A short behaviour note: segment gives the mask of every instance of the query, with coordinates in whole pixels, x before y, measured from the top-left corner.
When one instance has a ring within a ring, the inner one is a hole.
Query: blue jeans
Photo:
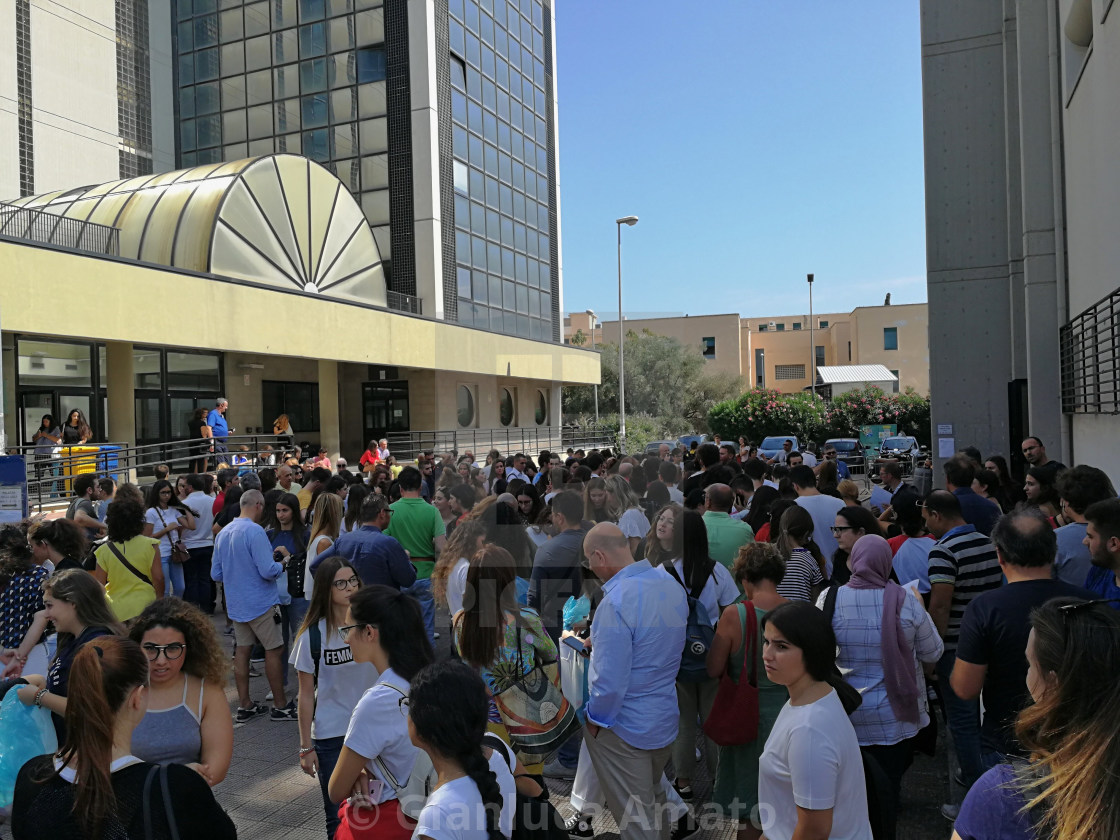
[[[980,699],[964,700],[955,695],[950,684],[950,677],[955,660],[955,652],[947,651],[940,659],[936,667],[942,699],[945,705],[948,726],[961,770],[962,779],[966,789],[971,787],[983,772],[980,743]]]
[[[333,840],[337,828],[340,822],[338,816],[338,810],[340,803],[332,802],[328,794],[328,785],[330,777],[339,758],[344,742],[344,735],[332,738],[320,739],[313,739],[312,743],[318,759],[318,777],[325,811],[328,840]]]
[[[215,588],[211,576],[212,545],[188,549],[189,560],[183,565],[184,583],[183,599],[197,606],[205,613],[213,615],[215,607]]]
[[[282,633],[284,642],[283,665],[283,681],[285,686],[287,685],[289,670],[290,642],[297,634],[309,607],[309,601],[304,598],[293,598],[289,605],[281,605],[282,623]]]
[[[165,595],[168,595],[181,598],[183,596],[185,587],[184,568],[184,564],[173,563],[168,555],[161,558],[165,582]]]
[[[401,592],[416,599],[420,605],[429,642],[434,644],[434,626],[435,608],[430,579],[417,579],[413,585]]]

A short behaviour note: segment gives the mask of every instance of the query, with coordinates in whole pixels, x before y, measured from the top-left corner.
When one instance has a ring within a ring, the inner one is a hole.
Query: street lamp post
[[[810,372],[810,383],[811,393],[815,395],[816,391],[815,334],[815,325],[813,316],[812,295],[812,285],[814,281],[814,274],[810,273],[806,277],[809,285],[809,309],[810,331],[810,353],[811,357]]]
[[[589,318],[589,325],[591,344],[591,349],[594,350],[595,344],[595,326],[597,319],[596,313],[589,309],[585,311]],[[599,423],[598,385],[594,384],[594,410],[596,427]]]
[[[619,309],[619,431],[619,445],[620,451],[625,452],[625,440],[626,434],[625,417],[624,349],[625,333],[623,318],[622,295],[621,233],[621,225],[634,226],[640,220],[635,216],[626,216],[616,220],[618,249],[618,287]]]

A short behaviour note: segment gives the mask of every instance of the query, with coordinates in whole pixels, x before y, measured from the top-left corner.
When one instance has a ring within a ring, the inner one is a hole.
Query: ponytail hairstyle
[[[815,681],[827,683],[835,689],[847,714],[851,715],[863,702],[858,691],[845,681],[836,665],[837,642],[831,624],[822,611],[809,602],[790,601],[766,613],[761,622],[760,630],[764,630],[767,625],[773,624],[789,643],[801,650],[806,671]]]
[[[103,636],[95,639],[81,647],[73,660],[69,675],[69,699],[65,715],[67,730],[66,742],[58,754],[60,767],[51,778],[60,776],[62,768],[72,764],[75,772],[73,815],[87,837],[100,837],[104,821],[117,807],[110,771],[116,717],[135,688],[148,685],[148,661],[139,644],[129,639],[116,636]]]
[[[693,510],[683,510],[681,516],[683,553],[682,557],[683,579],[690,592],[701,593],[714,570],[715,562],[710,557],[707,530],[701,513]]]
[[[794,542],[800,543],[800,547],[808,551],[816,562],[824,578],[828,578],[826,562],[819,547],[813,538],[814,522],[811,515],[806,509],[795,503],[782,513],[779,524],[779,533],[776,543],[778,550],[788,562],[795,547]]]
[[[485,813],[485,828],[491,840],[503,840],[499,818],[504,803],[500,788],[481,746],[488,715],[489,702],[485,686],[477,672],[464,662],[449,659],[425,667],[411,681],[409,700],[409,716],[417,738],[423,741],[426,751],[455,762],[477,786]],[[481,828],[469,815],[469,828],[474,830]]]
[[[386,655],[392,670],[406,680],[411,680],[423,667],[434,661],[434,654],[424,626],[420,605],[414,598],[388,586],[376,584],[362,587],[351,595],[349,610],[354,622],[358,624],[376,626],[379,631],[379,643]]]
[[[364,484],[358,483],[350,486],[345,507],[345,514],[343,520],[347,532],[356,530],[361,526],[360,513],[362,502],[372,491]],[[318,515],[319,509],[317,504],[314,512]]]

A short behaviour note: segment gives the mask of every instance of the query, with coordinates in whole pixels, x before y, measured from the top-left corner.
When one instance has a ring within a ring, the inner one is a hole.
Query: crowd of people
[[[607,808],[625,839],[688,840],[718,817],[734,821],[740,838],[894,838],[904,777],[919,752],[934,754],[940,714],[955,757],[943,812],[961,839],[1067,837],[1089,840],[1120,836],[1120,742],[1110,704],[1120,673],[1120,499],[1101,469],[1060,465],[1033,436],[1021,445],[1029,467],[1021,487],[1012,482],[1006,458],[966,449],[944,462],[941,489],[919,494],[894,461],[881,465],[879,484],[861,488],[829,448],[818,458],[788,447],[765,460],[744,440],[623,457],[606,450],[524,453],[425,453],[399,466],[383,441],[371,441],[354,471],[325,457],[219,465],[172,479],[163,468],[147,488],[88,475],[76,477],[66,516],[0,529],[0,689],[51,715],[59,751],[26,762],[15,781],[11,820],[14,837],[236,836],[210,789],[224,780],[233,756],[234,726],[260,718],[297,724],[299,768],[320,782],[327,838],[592,838],[594,817]],[[544,777],[572,779],[571,818],[561,822],[548,800]],[[231,668],[222,632],[232,637],[236,707],[231,714],[224,694]],[[452,654],[437,661],[435,642],[446,634]],[[263,703],[252,695],[257,674],[268,684]]]

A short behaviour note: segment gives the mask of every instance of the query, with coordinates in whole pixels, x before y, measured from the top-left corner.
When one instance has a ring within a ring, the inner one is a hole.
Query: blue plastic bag
[[[35,757],[56,752],[58,747],[57,738],[49,710],[39,707],[24,705],[17,696],[17,689],[8,691],[0,705],[0,811],[7,811],[11,809],[17,775],[24,764]]]

